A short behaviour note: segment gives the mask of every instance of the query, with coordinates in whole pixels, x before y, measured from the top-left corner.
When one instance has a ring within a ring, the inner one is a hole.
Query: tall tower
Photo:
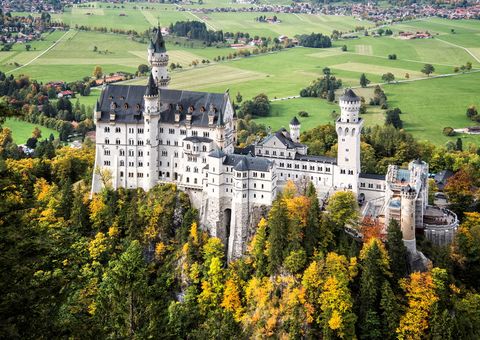
[[[417,194],[416,190],[408,185],[402,189],[401,196],[401,220],[400,224],[402,233],[402,237],[403,241],[409,252],[415,255],[416,251],[415,226],[416,215],[415,210],[416,198]]]
[[[290,129],[290,136],[293,141],[297,143],[301,142],[300,141],[300,129],[301,125],[299,121],[296,116],[290,121],[289,127]]]
[[[336,129],[338,137],[338,143],[337,164],[335,176],[335,186],[339,189],[346,189],[351,190],[356,193],[358,192],[358,180],[361,169],[360,156],[360,136],[363,123],[363,119],[358,117],[361,104],[360,98],[349,88],[340,99],[339,103],[341,110],[341,114],[336,123]]]
[[[144,130],[146,137],[146,143],[145,152],[143,153],[144,163],[148,170],[148,177],[144,177],[144,189],[147,190],[154,186],[157,182],[158,178],[158,140],[157,135],[160,116],[160,99],[158,87],[151,73],[150,75],[144,96]]]
[[[169,84],[170,78],[168,74],[167,69],[169,58],[166,49],[164,40],[161,32],[161,28],[159,25],[155,32],[154,41],[151,40],[148,49],[148,61],[151,67],[151,71],[155,81],[158,87],[162,88],[166,88]]]

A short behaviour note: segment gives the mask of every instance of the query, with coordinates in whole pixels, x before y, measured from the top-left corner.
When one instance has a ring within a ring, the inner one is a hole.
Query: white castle
[[[227,246],[227,255],[230,260],[239,257],[244,253],[252,228],[258,221],[258,211],[266,210],[288,181],[313,183],[320,199],[324,201],[335,191],[350,190],[356,194],[362,206],[362,214],[387,221],[393,218],[400,222],[405,243],[412,254],[416,254],[415,241],[415,229],[422,229],[428,238],[436,243],[443,244],[450,242],[458,223],[456,216],[447,210],[428,206],[428,165],[420,161],[410,162],[408,170],[390,166],[387,175],[361,174],[360,141],[363,119],[359,117],[360,99],[350,88],[339,100],[341,114],[336,123],[338,138],[338,154],[336,158],[308,155],[307,146],[300,143],[300,122],[295,118],[290,122],[289,131],[282,129],[244,149],[236,150],[236,117],[228,93],[210,93],[167,89],[170,78],[167,72],[168,56],[160,29],[157,29],[148,49],[148,59],[152,70],[146,86],[119,85],[106,85],[95,108],[96,136],[95,170],[92,182],[92,192],[99,192],[103,185],[99,170],[107,169],[111,174],[113,188],[141,188],[147,190],[160,183],[173,183],[189,194],[194,206],[199,209],[201,224],[213,236],[219,237]]]

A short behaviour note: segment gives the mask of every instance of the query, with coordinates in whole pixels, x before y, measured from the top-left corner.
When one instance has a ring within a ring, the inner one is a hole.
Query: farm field
[[[53,134],[58,139],[58,132],[55,130],[36,124],[34,124],[20,120],[12,118],[8,118],[2,126],[11,129],[12,133],[12,138],[16,144],[22,144],[26,143],[27,139],[32,136],[32,132],[37,126],[41,130],[42,136],[41,140],[49,138],[50,134]]]
[[[192,48],[189,44],[177,45],[167,44],[170,61],[181,64],[184,69],[172,71],[170,87],[202,91],[224,92],[228,88],[233,95],[240,92],[245,100],[263,92],[271,99],[295,96],[315,79],[322,76],[324,67],[329,67],[333,75],[342,80],[344,87],[358,87],[360,75],[364,72],[372,84],[382,83],[382,74],[392,72],[396,81],[409,81],[401,84],[383,85],[391,107],[400,107],[406,114],[402,116],[405,128],[418,138],[444,144],[449,139],[440,133],[445,125],[457,128],[473,125],[464,115],[468,105],[479,105],[480,73],[460,74],[441,79],[426,79],[421,70],[426,62],[436,67],[433,76],[452,74],[454,68],[471,61],[474,71],[480,70],[480,25],[475,21],[460,20],[456,21],[431,18],[402,23],[389,27],[394,31],[430,31],[434,39],[403,40],[396,37],[376,37],[359,35],[356,39],[336,41],[330,49],[295,48],[273,53],[214,63],[213,57],[226,56],[235,51],[229,48]],[[334,29],[348,31],[359,25],[373,27],[370,23],[349,17],[308,15],[279,14],[280,24],[257,23],[252,19],[260,13],[200,13],[187,11],[197,7],[231,6],[226,1],[212,0],[203,5],[183,6],[186,10],[181,12],[174,5],[154,4],[123,4],[124,8],[106,8],[107,4],[94,3],[94,8],[74,8],[54,18],[74,25],[105,26],[127,29],[146,30],[160,20],[163,26],[178,20],[204,20],[210,28],[275,37],[284,34],[291,36],[301,33],[320,32],[329,33]],[[27,75],[40,81],[60,80],[73,81],[91,75],[95,66],[100,65],[105,73],[121,71],[135,72],[139,64],[146,64],[146,43],[141,43],[120,35],[71,30],[63,38],[64,32],[54,32],[35,45],[35,50],[28,52],[19,44],[10,52],[0,52],[0,70]],[[294,114],[301,110],[309,112],[311,117],[306,118],[302,130],[331,120],[331,112],[337,106],[316,98],[300,98],[272,102],[272,116],[257,120],[275,129],[287,125]],[[375,107],[369,107],[364,119],[368,125],[383,124],[384,112]],[[80,97],[80,102],[91,107],[101,91],[93,89],[89,97]],[[190,67],[192,60],[209,59],[209,64]],[[139,78],[125,83],[134,84],[145,84],[147,79]],[[26,66],[22,66],[41,54],[57,40],[56,45]],[[479,137],[465,136],[466,141],[480,141]],[[398,60],[388,60],[388,54],[396,54]],[[368,101],[372,92],[370,88],[364,95]],[[347,45],[347,52],[341,52],[342,45]],[[422,93],[428,93],[428,99]]]

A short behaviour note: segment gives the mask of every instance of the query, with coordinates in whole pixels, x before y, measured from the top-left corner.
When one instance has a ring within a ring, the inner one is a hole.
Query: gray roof
[[[209,143],[213,140],[207,137],[195,136],[191,136],[189,137],[184,138],[184,141],[190,141],[196,143],[200,143],[198,142],[205,143]]]
[[[300,123],[296,116],[290,121],[290,125],[296,126],[300,125]]]
[[[212,151],[209,153],[210,158],[211,157],[217,158],[221,158],[225,157],[225,153],[221,150],[220,149],[217,149]]]
[[[153,78],[153,77],[152,73],[150,73],[148,81],[146,88],[145,95],[148,96],[154,96],[158,95],[158,87]]]
[[[154,47],[154,52],[157,53],[166,53],[165,42],[161,33],[161,28],[159,25],[155,33],[155,38],[153,43]]]
[[[220,112],[224,113],[228,100],[229,96],[222,93],[213,93],[188,91],[158,88],[161,105],[161,111],[160,122],[165,123],[175,123],[175,112],[180,111],[180,125],[185,125],[186,119],[186,114],[189,107],[193,108],[191,125],[204,127],[209,126],[208,113],[211,104],[214,109],[215,114],[214,123],[219,119]],[[101,121],[109,121],[109,115],[112,109],[116,116],[114,121],[124,123],[134,123],[143,122],[144,101],[143,97],[148,87],[140,85],[107,85],[102,91],[100,99]]]
[[[369,179],[380,180],[385,180],[385,177],[387,176],[380,174],[376,174],[360,173],[359,176],[361,178]]]
[[[245,171],[249,170],[265,172],[269,171],[271,167],[272,163],[268,159],[260,157],[245,156],[243,155],[230,154],[225,157],[223,164],[225,165],[234,166],[234,169],[238,171]]]
[[[298,147],[304,147],[305,145],[295,142],[291,139],[290,135],[286,129],[284,128],[283,128],[268,136],[264,139],[258,143],[258,145],[262,145],[268,141],[275,136],[276,137],[280,140],[280,142],[290,149],[294,149]]]
[[[359,97],[354,93],[352,89],[347,89],[344,94],[340,97],[340,100],[347,101],[360,101],[360,97]]]
[[[298,153],[296,153],[295,156],[295,160],[307,161],[314,162],[326,163],[335,164],[337,163],[337,159],[333,157],[322,156],[310,155],[302,155]]]

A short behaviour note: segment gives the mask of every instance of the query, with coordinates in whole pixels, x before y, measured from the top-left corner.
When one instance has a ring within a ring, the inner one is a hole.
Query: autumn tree
[[[289,224],[288,211],[282,196],[280,194],[275,201],[274,201],[268,217],[269,233],[268,240],[269,244],[268,255],[269,262],[268,267],[268,273],[271,275],[277,273],[284,259],[287,254],[286,251],[288,244],[288,238]]]

